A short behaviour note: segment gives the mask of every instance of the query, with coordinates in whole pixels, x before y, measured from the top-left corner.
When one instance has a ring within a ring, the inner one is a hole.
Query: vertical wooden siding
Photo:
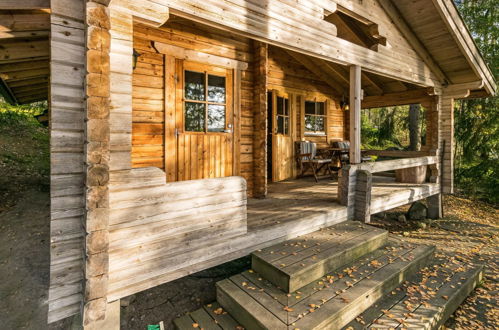
[[[139,53],[143,54],[138,59],[137,67],[134,72],[133,113],[133,123],[132,138],[133,144],[132,161],[133,167],[155,166],[163,169],[165,161],[164,146],[164,102],[163,55],[157,53],[151,45],[151,41],[157,41],[232,59],[249,63],[248,69],[241,72],[241,84],[240,105],[241,109],[240,126],[240,174],[247,180],[248,192],[250,196],[253,188],[253,102],[252,45],[249,39],[211,28],[192,22],[174,17],[164,26],[158,29],[139,24],[134,24],[134,46]],[[222,143],[214,135],[212,143]],[[185,171],[191,171],[192,161]],[[188,141],[191,148],[194,141]],[[179,141],[181,145],[185,145],[185,141]]]

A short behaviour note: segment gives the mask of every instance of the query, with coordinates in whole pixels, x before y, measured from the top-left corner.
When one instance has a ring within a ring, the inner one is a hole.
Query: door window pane
[[[185,71],[185,98],[189,100],[194,100],[205,101],[205,74],[200,72],[189,71]]]
[[[205,103],[201,103],[185,102],[185,130],[195,132],[203,132],[205,125]]]
[[[279,115],[283,115],[284,113],[284,100],[283,98],[278,96],[277,99],[277,114]]]
[[[224,131],[225,127],[225,106],[221,105],[208,104],[208,131],[213,132],[219,132]]]
[[[212,75],[208,75],[208,101],[211,102],[221,103],[225,103],[226,97],[226,88],[225,83],[226,85],[225,77],[216,76]]]
[[[282,116],[277,116],[277,133],[280,134],[284,134],[284,117]]]

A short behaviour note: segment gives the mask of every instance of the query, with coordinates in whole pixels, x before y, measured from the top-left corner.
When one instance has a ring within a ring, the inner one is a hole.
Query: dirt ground
[[[389,229],[393,234],[402,236],[410,242],[436,244],[439,254],[447,257],[486,265],[486,275],[484,283],[472,294],[447,323],[450,328],[463,329],[493,329],[499,326],[497,297],[499,297],[498,284],[499,265],[497,239],[499,220],[499,211],[485,204],[453,196],[445,196],[446,213],[444,219],[425,223],[424,229],[420,222],[409,222],[401,223],[396,218],[407,210],[403,208],[373,218],[373,225]],[[0,329],[71,329],[71,318],[49,326],[46,325],[47,306],[47,291],[49,280],[49,201],[48,192],[30,189],[24,192],[14,206],[0,213],[0,316]],[[122,300],[122,329],[137,330],[147,329],[147,325],[154,324],[164,321],[167,329],[172,329],[171,322],[174,318],[215,300],[215,282],[249,268],[250,264],[249,258],[243,258],[232,262],[197,273],[140,293]]]

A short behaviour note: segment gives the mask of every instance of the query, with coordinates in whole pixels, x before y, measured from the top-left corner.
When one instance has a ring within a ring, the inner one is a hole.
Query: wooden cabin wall
[[[158,29],[149,27],[138,23],[134,25],[134,46],[138,52],[142,54],[138,59],[136,68],[133,75],[133,98],[132,163],[134,168],[152,166],[164,169],[165,160],[164,145],[165,136],[164,115],[164,65],[163,55],[157,53],[151,45],[152,40],[223,57],[248,63],[248,69],[241,72],[241,96],[240,141],[239,145],[240,155],[240,173],[247,181],[249,195],[251,196],[253,187],[253,87],[252,61],[253,55],[253,46],[249,39],[211,28],[189,21],[173,17],[166,25]]]
[[[268,79],[268,90],[276,89],[297,95],[297,108],[295,121],[296,125],[296,141],[302,140],[302,139],[315,142],[320,146],[326,146],[331,140],[343,140],[345,132],[345,113],[340,108],[340,98],[331,94],[331,87],[321,80],[301,64],[293,58],[284,50],[270,45],[268,57],[269,64]],[[313,100],[314,96],[321,97],[326,97],[328,100],[326,136],[321,136],[307,135],[304,131],[304,111],[303,106],[305,100]]]
[[[138,33],[144,29],[139,25],[134,25],[134,47],[141,55],[138,57],[136,67],[133,72],[132,83],[133,87],[132,108],[132,167],[136,168],[141,167],[156,167],[164,169],[165,160],[164,145],[165,126],[164,99],[164,56],[158,53],[151,47],[150,42],[145,36]]]

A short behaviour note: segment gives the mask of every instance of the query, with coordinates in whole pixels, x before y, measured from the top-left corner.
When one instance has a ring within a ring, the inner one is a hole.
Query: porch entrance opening
[[[267,163],[267,175],[269,182],[275,182],[284,180],[293,177],[294,159],[293,137],[294,129],[294,113],[290,95],[280,91],[273,90],[268,92],[268,116]]]

